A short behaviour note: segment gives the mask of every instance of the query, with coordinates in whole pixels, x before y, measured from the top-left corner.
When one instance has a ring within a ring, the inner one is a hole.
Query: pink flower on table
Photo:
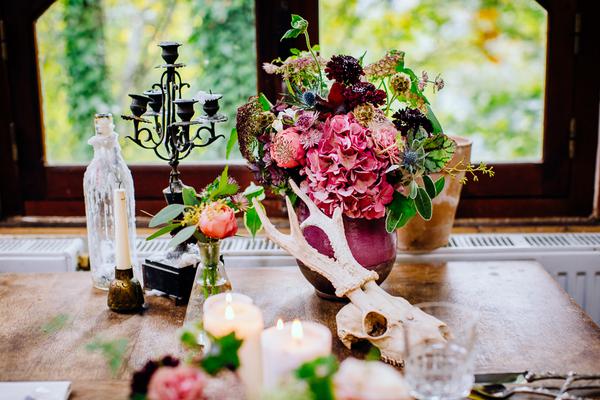
[[[203,398],[203,392],[208,378],[201,370],[185,365],[181,365],[177,367],[163,367],[159,369],[153,374],[148,386],[147,398],[150,400],[199,400]]]
[[[217,201],[209,204],[203,209],[200,215],[198,223],[198,227],[205,236],[215,239],[223,239],[235,235],[238,229],[234,211],[230,207],[223,203]]]
[[[385,206],[391,202],[394,188],[387,182],[385,173],[391,162],[388,152],[380,152],[378,147],[390,144],[392,132],[378,132],[379,137],[373,137],[373,132],[357,123],[351,113],[344,115],[337,115],[330,118],[321,125],[322,136],[317,146],[309,148],[306,153],[305,165],[301,172],[306,178],[300,185],[309,196],[326,214],[331,215],[336,208],[341,207],[344,214],[352,218],[378,219],[385,216]]]
[[[271,157],[279,167],[286,168],[293,168],[299,165],[304,157],[305,152],[300,140],[300,135],[297,128],[291,127],[275,134],[270,147],[270,153]]]

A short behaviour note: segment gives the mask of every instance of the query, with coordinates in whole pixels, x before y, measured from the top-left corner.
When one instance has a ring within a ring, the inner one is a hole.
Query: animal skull
[[[256,198],[252,199],[254,206],[270,239],[314,271],[328,279],[336,290],[336,295],[340,297],[346,296],[351,302],[339,311],[336,318],[338,336],[344,345],[349,348],[354,343],[361,340],[367,340],[381,351],[382,359],[391,364],[399,366],[404,364],[405,326],[409,334],[408,341],[412,343],[444,341],[448,334],[447,327],[443,322],[413,306],[405,298],[392,296],[386,292],[375,283],[378,277],[377,273],[364,269],[353,257],[345,237],[341,209],[336,209],[331,218],[322,213],[314,203],[290,180],[290,187],[307,206],[311,214],[300,226],[297,217],[288,196],[286,200],[291,234],[286,235],[277,230],[269,220]],[[334,259],[323,255],[307,243],[302,233],[302,229],[308,226],[319,227],[328,237],[334,252]]]

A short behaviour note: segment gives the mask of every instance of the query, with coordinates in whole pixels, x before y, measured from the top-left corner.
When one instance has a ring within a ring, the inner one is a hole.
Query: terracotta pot
[[[379,276],[378,284],[382,283],[392,270],[396,257],[396,233],[388,233],[385,229],[385,219],[368,220],[364,219],[356,219],[344,217],[345,234],[351,251],[356,260],[367,269],[376,271]],[[329,281],[307,267],[297,259],[298,265],[302,273],[315,289],[318,296],[333,300],[345,300],[336,296],[334,288]],[[326,235],[321,229],[312,226],[304,229],[303,233],[308,243],[322,254],[333,257],[333,251]],[[298,213],[300,221],[306,220],[307,214],[305,207],[300,207]]]
[[[433,215],[431,221],[425,221],[417,215],[408,223],[404,227],[397,230],[398,244],[398,249],[411,252],[427,252],[444,246],[448,243],[453,225],[462,187],[460,179],[464,177],[464,173],[459,174],[453,178],[444,173],[438,173],[431,176],[435,180],[444,175],[446,178],[445,186],[441,194],[436,197],[433,201]],[[470,162],[472,141],[470,139],[459,137],[451,137],[457,144],[457,149],[452,159],[448,165],[455,166],[462,161],[464,165]]]

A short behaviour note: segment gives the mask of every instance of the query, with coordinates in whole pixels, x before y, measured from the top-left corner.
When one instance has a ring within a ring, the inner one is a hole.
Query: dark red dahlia
[[[343,55],[336,55],[331,57],[331,60],[326,64],[325,73],[328,78],[347,85],[352,85],[359,82],[361,77],[364,73],[363,69],[357,59],[351,56]]]
[[[430,135],[433,131],[433,127],[431,121],[418,109],[407,108],[399,110],[393,114],[392,119],[394,124],[400,133],[405,136],[411,131],[417,131],[421,127]]]
[[[382,90],[377,89],[372,83],[366,82],[359,82],[349,87],[345,88],[344,92],[344,96],[349,109],[353,109],[359,105],[369,103],[376,107],[385,104],[386,100],[386,93]]]
[[[156,361],[149,360],[142,369],[135,372],[133,375],[131,383],[131,397],[136,394],[146,395],[148,389],[148,385],[153,374],[161,367],[175,367],[179,365],[179,360],[171,356],[165,356],[162,360]]]

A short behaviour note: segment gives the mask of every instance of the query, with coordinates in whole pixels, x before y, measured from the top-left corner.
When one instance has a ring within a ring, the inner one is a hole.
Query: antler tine
[[[310,212],[310,216],[320,214],[325,215],[310,199],[297,185],[292,179],[289,179],[289,183],[291,187],[294,192],[307,206]]]
[[[285,199],[286,200],[286,204],[289,222],[290,228],[290,232],[291,236],[299,240],[305,240],[300,226],[298,222],[298,218],[290,199],[287,195]]]
[[[252,200],[253,205],[263,225],[264,230],[271,239],[276,242],[286,242],[286,235],[280,232],[271,222],[267,216],[265,211],[255,196]]]

